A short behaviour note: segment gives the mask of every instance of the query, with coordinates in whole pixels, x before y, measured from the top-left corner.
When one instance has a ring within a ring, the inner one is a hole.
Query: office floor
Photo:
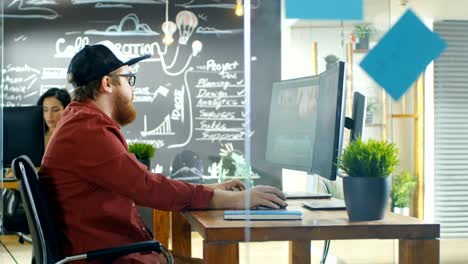
[[[343,240],[339,241],[332,241],[329,256],[327,260],[327,264],[383,264],[398,263],[398,256],[392,252],[397,252],[397,242],[385,240]],[[288,242],[268,242],[266,243],[243,243],[240,247],[240,263],[246,264],[255,263],[255,264],[288,263]],[[464,264],[468,263],[468,240],[441,240],[441,264]],[[17,242],[17,237],[13,236],[2,236],[1,240],[19,263],[30,263],[31,255],[31,245],[27,243],[22,245]],[[202,239],[197,233],[192,233],[192,251],[194,256],[198,257],[202,257]],[[323,242],[312,242],[312,263],[319,263],[323,244]],[[0,245],[0,263],[5,264],[15,263],[3,246]]]

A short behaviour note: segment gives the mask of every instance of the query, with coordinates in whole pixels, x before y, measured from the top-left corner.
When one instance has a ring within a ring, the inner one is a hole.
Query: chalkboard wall
[[[252,0],[252,70],[251,113],[246,113],[243,64],[243,18],[234,15],[235,0],[173,0],[166,6],[165,0],[110,0],[106,1],[80,0],[61,1],[55,0],[4,0],[4,56],[2,80],[3,80],[3,106],[34,105],[41,93],[52,87],[72,88],[66,82],[67,66],[72,56],[85,45],[108,39],[120,47],[122,51],[133,56],[150,53],[152,58],[133,66],[137,76],[134,104],[139,112],[136,121],[121,130],[130,142],[138,140],[154,144],[158,148],[152,165],[161,165],[164,173],[168,174],[171,162],[175,155],[186,148],[196,152],[205,160],[205,170],[210,165],[209,156],[218,156],[221,143],[233,143],[235,149],[243,151],[245,138],[250,136],[251,144],[252,165],[262,176],[259,182],[279,185],[280,179],[278,169],[264,162],[266,133],[272,82],[280,79],[280,1]],[[164,30],[172,34],[174,42],[167,47],[163,44]],[[251,133],[246,133],[244,129],[250,119]],[[168,26],[162,27],[166,21],[170,21]]]

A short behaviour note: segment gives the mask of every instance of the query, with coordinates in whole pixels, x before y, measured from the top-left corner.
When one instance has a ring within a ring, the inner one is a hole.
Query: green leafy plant
[[[417,183],[417,178],[409,173],[408,171],[402,171],[400,174],[394,175],[392,184],[391,195],[392,203],[393,207],[399,207],[401,208],[408,207],[411,195]]]
[[[220,150],[220,154],[221,158],[220,163],[220,171],[224,173],[224,175],[229,176],[234,176],[236,171],[236,166],[235,162],[233,158],[233,153],[234,155],[235,151],[232,144],[230,143],[226,143],[225,145],[221,144],[222,146]]]
[[[353,33],[359,38],[365,39],[363,38],[368,38],[375,32],[375,28],[369,23],[364,23],[360,24],[356,24],[354,27]]]
[[[358,139],[350,143],[344,150],[337,164],[338,168],[344,171],[349,177],[388,177],[399,163],[398,153],[399,151],[395,144],[385,141],[369,139],[367,142],[362,141],[359,137]]]
[[[138,143],[132,143],[128,145],[128,151],[131,153],[135,154],[136,158],[140,160],[146,160],[151,159],[154,155],[156,149],[153,145],[145,143],[140,143],[136,142]]]
[[[250,181],[250,185],[253,186],[253,177],[259,176],[253,172],[251,167],[249,163],[245,159],[243,155],[240,151],[234,149],[232,143],[227,143],[225,144],[221,144],[220,155],[221,157],[218,170],[218,178],[221,183],[228,177],[238,177],[243,178]]]
[[[228,154],[227,155],[222,157],[221,162],[221,169],[226,172],[226,175],[229,176],[234,176],[236,171],[236,165],[232,155],[234,154],[233,152]]]

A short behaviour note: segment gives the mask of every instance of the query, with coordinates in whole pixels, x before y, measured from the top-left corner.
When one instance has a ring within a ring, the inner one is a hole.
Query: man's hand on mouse
[[[286,198],[285,194],[278,189],[274,187],[270,186],[264,186],[260,185],[255,187],[250,190],[250,208],[261,205],[262,206],[266,206],[271,208],[278,209],[282,206],[284,207],[288,204],[285,202]],[[241,208],[245,208],[245,207],[245,196],[243,200],[244,202],[244,206]],[[249,191],[245,191],[247,192],[242,193],[249,193]]]
[[[251,189],[237,192],[225,191],[226,190],[215,189],[213,197],[209,205],[210,208],[219,209],[246,209],[246,199],[250,196],[248,208],[252,208],[260,205],[278,209],[282,206],[287,206],[286,200],[286,196],[278,189],[274,187],[270,186],[263,186],[259,185]]]

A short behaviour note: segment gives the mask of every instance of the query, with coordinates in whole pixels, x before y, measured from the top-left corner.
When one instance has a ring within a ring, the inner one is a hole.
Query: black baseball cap
[[[129,57],[123,53],[111,42],[106,40],[92,45],[87,45],[77,53],[75,54],[70,63],[68,69],[68,74],[72,74],[72,84],[75,88],[81,86],[85,85],[92,81],[97,80],[115,70],[125,65],[131,65],[148,58],[152,55],[145,55],[134,58]]]

